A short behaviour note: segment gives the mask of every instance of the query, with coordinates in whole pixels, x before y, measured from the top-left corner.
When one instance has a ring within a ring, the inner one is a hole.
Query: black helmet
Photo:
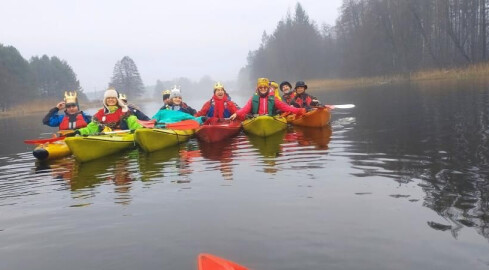
[[[299,87],[305,87],[303,88],[307,89],[307,86],[304,81],[297,81],[294,89],[297,89]]]

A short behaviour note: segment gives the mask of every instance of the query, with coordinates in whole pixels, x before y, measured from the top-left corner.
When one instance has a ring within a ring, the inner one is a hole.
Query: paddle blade
[[[24,143],[27,144],[40,144],[49,143],[61,140],[62,140],[66,137],[54,137],[56,138],[40,139],[28,140],[24,140]]]
[[[249,269],[245,267],[237,264],[237,263],[209,254],[199,254],[198,259],[198,270],[247,270]]]
[[[142,125],[143,127],[148,128],[154,128],[155,126],[156,120],[154,119],[150,120],[146,120],[148,121],[142,120],[138,120],[138,123]]]
[[[326,105],[324,106],[330,109],[348,109],[353,108],[356,106],[353,104],[343,104],[339,105]]]
[[[184,130],[193,129],[197,129],[200,125],[201,124],[197,121],[193,120],[186,120],[182,121],[174,123],[169,123],[164,126],[165,127],[169,129]]]

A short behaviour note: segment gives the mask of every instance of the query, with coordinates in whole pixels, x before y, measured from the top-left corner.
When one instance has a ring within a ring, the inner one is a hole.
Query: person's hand
[[[63,110],[65,107],[65,103],[66,102],[63,101],[59,102],[56,106],[59,110]]]
[[[235,120],[236,116],[237,117],[236,113],[232,114],[229,118],[231,120]]]
[[[297,114],[296,112],[296,117],[299,117],[303,115],[307,112],[305,108],[301,108]]]

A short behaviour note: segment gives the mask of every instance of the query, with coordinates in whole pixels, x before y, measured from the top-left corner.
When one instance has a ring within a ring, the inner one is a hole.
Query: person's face
[[[222,99],[224,97],[225,93],[224,89],[220,88],[219,88],[215,90],[215,95],[220,99]]]
[[[176,105],[180,105],[182,102],[182,98],[177,96],[178,97],[173,97],[172,102],[172,103]]]
[[[107,97],[106,100],[106,102],[108,106],[112,106],[117,105],[117,98],[115,97]]]
[[[301,94],[304,93],[305,89],[305,87],[297,87],[296,90],[297,94]]]
[[[74,114],[78,112],[79,110],[78,106],[75,104],[67,104],[65,105],[67,113],[70,114]]]
[[[259,86],[258,89],[259,93],[263,95],[267,93],[269,91],[269,87],[265,86]]]
[[[285,94],[288,94],[290,92],[291,88],[287,85],[283,85],[282,90]]]

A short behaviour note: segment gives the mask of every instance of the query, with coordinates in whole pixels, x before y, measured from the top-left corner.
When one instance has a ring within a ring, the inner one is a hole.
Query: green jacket
[[[81,135],[92,135],[101,132],[100,127],[100,123],[97,122],[92,120],[87,126],[87,127],[79,129],[78,131],[79,131]],[[130,115],[124,120],[127,125],[128,130],[135,130],[143,127],[142,125],[138,123],[137,118],[135,115]],[[125,127],[124,127],[122,128],[127,128]]]

